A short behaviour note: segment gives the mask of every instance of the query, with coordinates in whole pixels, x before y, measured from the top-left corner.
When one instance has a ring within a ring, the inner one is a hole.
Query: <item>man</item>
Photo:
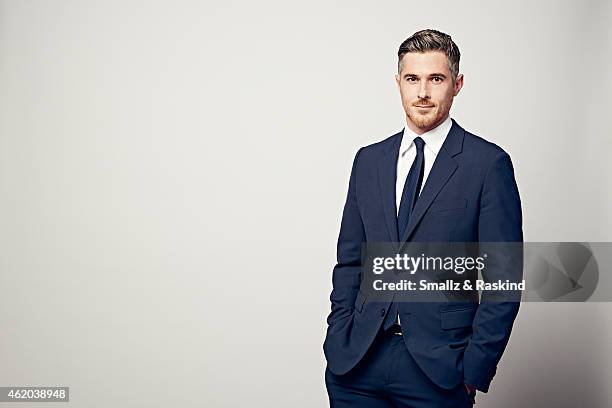
[[[474,403],[475,390],[487,392],[509,337],[519,306],[519,302],[485,302],[466,304],[414,302],[366,302],[365,290],[361,290],[361,245],[365,242],[523,242],[521,204],[510,157],[500,147],[468,132],[448,116],[452,102],[463,86],[464,78],[459,72],[460,51],[449,35],[434,30],[424,30],[415,33],[401,44],[398,53],[398,72],[396,79],[406,117],[406,125],[403,131],[358,151],[353,163],[337,247],[337,263],[333,272],[333,287],[324,349],[327,360],[325,379],[331,407],[465,407]]]

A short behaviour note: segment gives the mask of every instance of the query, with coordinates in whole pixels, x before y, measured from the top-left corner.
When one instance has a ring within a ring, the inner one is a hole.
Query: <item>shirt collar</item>
[[[444,121],[434,128],[420,135],[415,134],[408,126],[404,127],[402,140],[399,153],[401,158],[411,146],[414,146],[413,140],[417,137],[421,137],[425,141],[425,146],[431,150],[437,155],[452,126],[452,122],[450,116],[448,116]]]

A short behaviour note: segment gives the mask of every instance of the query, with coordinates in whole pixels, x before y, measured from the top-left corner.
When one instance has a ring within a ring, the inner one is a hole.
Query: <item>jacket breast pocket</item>
[[[471,307],[462,309],[454,310],[440,310],[441,328],[444,330],[448,330],[462,328],[471,327],[477,308],[475,307]]]
[[[430,210],[433,214],[438,215],[448,215],[465,212],[467,205],[467,199],[455,199],[453,200],[437,200],[431,205]]]

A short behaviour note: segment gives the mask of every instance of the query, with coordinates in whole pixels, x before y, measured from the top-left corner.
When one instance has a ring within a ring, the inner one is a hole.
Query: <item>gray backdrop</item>
[[[465,84],[450,113],[463,127],[504,147],[511,154],[523,203],[526,241],[612,241],[612,168],[609,157],[612,146],[611,5],[606,1],[423,2],[231,1],[0,1],[0,366],[0,386],[70,385],[72,407],[166,406],[252,407],[326,407],[323,348],[335,247],[352,158],[358,148],[400,131],[405,119],[394,81],[398,45],[417,29],[434,28],[450,33],[460,48]],[[611,304],[524,304],[489,395],[479,395],[480,407],[608,407],[612,399]]]

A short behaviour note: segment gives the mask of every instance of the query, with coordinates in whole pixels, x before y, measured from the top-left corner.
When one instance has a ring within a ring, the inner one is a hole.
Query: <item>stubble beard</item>
[[[424,114],[420,113],[420,109],[418,107],[411,105],[407,111],[407,115],[410,120],[414,125],[420,129],[431,129],[439,124],[445,118],[448,113],[447,105],[444,103],[440,104],[437,104],[427,112]]]
[[[415,126],[421,129],[428,128],[434,124],[438,119],[438,107],[435,107],[425,114],[418,113],[419,108],[414,107],[410,107],[407,114],[409,118]]]

